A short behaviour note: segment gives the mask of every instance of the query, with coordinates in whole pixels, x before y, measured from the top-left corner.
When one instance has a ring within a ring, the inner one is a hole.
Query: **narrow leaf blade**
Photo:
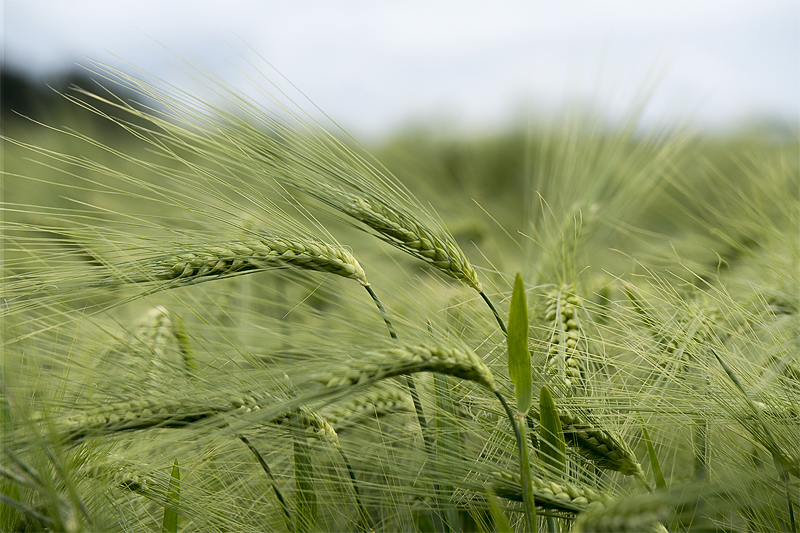
[[[555,404],[549,391],[546,386],[542,386],[539,397],[540,419],[542,438],[541,455],[544,462],[550,465],[558,471],[563,472],[565,468],[566,458],[566,443],[560,419]]]
[[[518,412],[525,414],[529,409],[531,404],[532,390],[530,360],[530,354],[528,350],[528,324],[527,305],[522,277],[517,272],[510,306],[507,341],[508,353],[509,374],[514,385],[517,400]]]
[[[315,529],[317,518],[317,497],[315,489],[315,480],[310,448],[307,443],[302,418],[300,411],[296,410],[293,417],[294,443],[295,489],[296,526],[299,533],[306,533]]]
[[[666,483],[653,445],[648,432],[643,422],[642,423],[642,430],[643,436],[647,449],[657,488],[662,489],[666,488]]]
[[[168,492],[166,496],[164,516],[163,518],[162,533],[177,533],[178,525],[178,515],[176,509],[178,508],[180,497],[180,473],[177,458],[173,465]]]
[[[496,533],[513,533],[513,531],[505,515],[504,515],[497,498],[492,492],[487,492],[489,506],[494,523]]]

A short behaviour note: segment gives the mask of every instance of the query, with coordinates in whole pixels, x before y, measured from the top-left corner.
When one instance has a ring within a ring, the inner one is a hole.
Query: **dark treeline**
[[[52,125],[64,121],[73,122],[74,118],[82,121],[77,123],[86,124],[88,120],[94,129],[111,130],[115,128],[110,121],[78,106],[68,100],[65,95],[81,97],[74,89],[79,88],[98,93],[103,93],[96,80],[86,71],[75,69],[44,77],[35,77],[19,69],[4,65],[0,67],[0,119],[6,132],[23,126],[31,120]],[[92,100],[92,105],[113,116],[120,114],[109,107]],[[114,93],[124,98],[128,96],[119,86],[113,86]]]

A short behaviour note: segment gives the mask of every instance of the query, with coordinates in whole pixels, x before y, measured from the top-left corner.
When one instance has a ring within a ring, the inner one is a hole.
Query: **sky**
[[[265,60],[301,90],[314,104],[353,134],[379,136],[405,128],[436,124],[459,131],[486,130],[553,115],[581,104],[617,122],[641,101],[646,102],[641,121],[648,127],[688,121],[700,128],[726,131],[751,120],[766,119],[796,127],[800,121],[800,1],[662,0],[525,1],[273,1],[135,0],[76,1],[4,0],[2,17],[4,64],[42,79],[92,59],[116,66],[132,65],[171,81],[176,72],[166,64],[185,60],[252,94],[243,71],[266,70]]]

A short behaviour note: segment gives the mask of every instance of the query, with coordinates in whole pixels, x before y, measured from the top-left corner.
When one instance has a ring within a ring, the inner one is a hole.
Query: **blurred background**
[[[523,125],[530,117],[550,115],[567,106],[589,107],[615,122],[643,97],[647,100],[639,122],[646,127],[686,122],[703,131],[722,133],[745,127],[796,130],[800,117],[800,1],[591,1],[535,2],[443,1],[435,2],[299,1],[64,1],[3,1],[3,108],[31,114],[34,100],[45,101],[53,95],[44,84],[63,90],[88,58],[117,66],[127,63],[168,79],[174,71],[163,62],[172,52],[237,86],[243,61],[261,55],[340,125],[362,141],[382,139],[399,131],[424,127],[460,133],[503,129]]]

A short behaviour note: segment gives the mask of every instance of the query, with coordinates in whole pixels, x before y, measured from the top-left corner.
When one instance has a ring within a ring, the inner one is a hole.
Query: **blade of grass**
[[[643,421],[641,421],[643,437],[648,451],[648,454],[655,479],[656,487],[659,489],[666,489],[666,483],[651,439]]]
[[[503,513],[496,496],[490,491],[487,494],[489,506],[495,527],[494,531],[498,533],[514,533],[506,517]]]
[[[162,533],[177,533],[178,527],[178,516],[177,509],[179,505],[180,495],[180,474],[178,460],[175,459],[172,469],[168,492],[165,499],[163,523],[162,526]]]
[[[313,465],[311,461],[311,453],[307,441],[301,412],[297,409],[292,419],[294,435],[295,496],[295,504],[297,520],[297,531],[304,533],[312,531],[316,527],[317,517],[317,497],[315,489]]]
[[[535,503],[531,485],[529,457],[526,433],[526,413],[530,407],[532,391],[530,356],[528,349],[528,331],[527,304],[525,298],[524,286],[521,275],[517,272],[510,308],[507,342],[509,373],[515,388],[518,409],[518,413],[514,415],[502,395],[497,390],[495,393],[506,411],[513,428],[517,442],[523,494],[525,529],[529,531],[536,531],[537,525]]]
[[[539,408],[542,442],[540,455],[544,463],[550,466],[559,473],[564,473],[566,465],[566,443],[559,415],[551,394],[546,386],[542,386],[539,397]]]
[[[532,394],[530,353],[528,349],[528,323],[527,306],[523,282],[521,275],[517,273],[514,286],[509,314],[507,339],[509,372],[511,379],[514,384],[519,414],[525,415],[530,407]]]

